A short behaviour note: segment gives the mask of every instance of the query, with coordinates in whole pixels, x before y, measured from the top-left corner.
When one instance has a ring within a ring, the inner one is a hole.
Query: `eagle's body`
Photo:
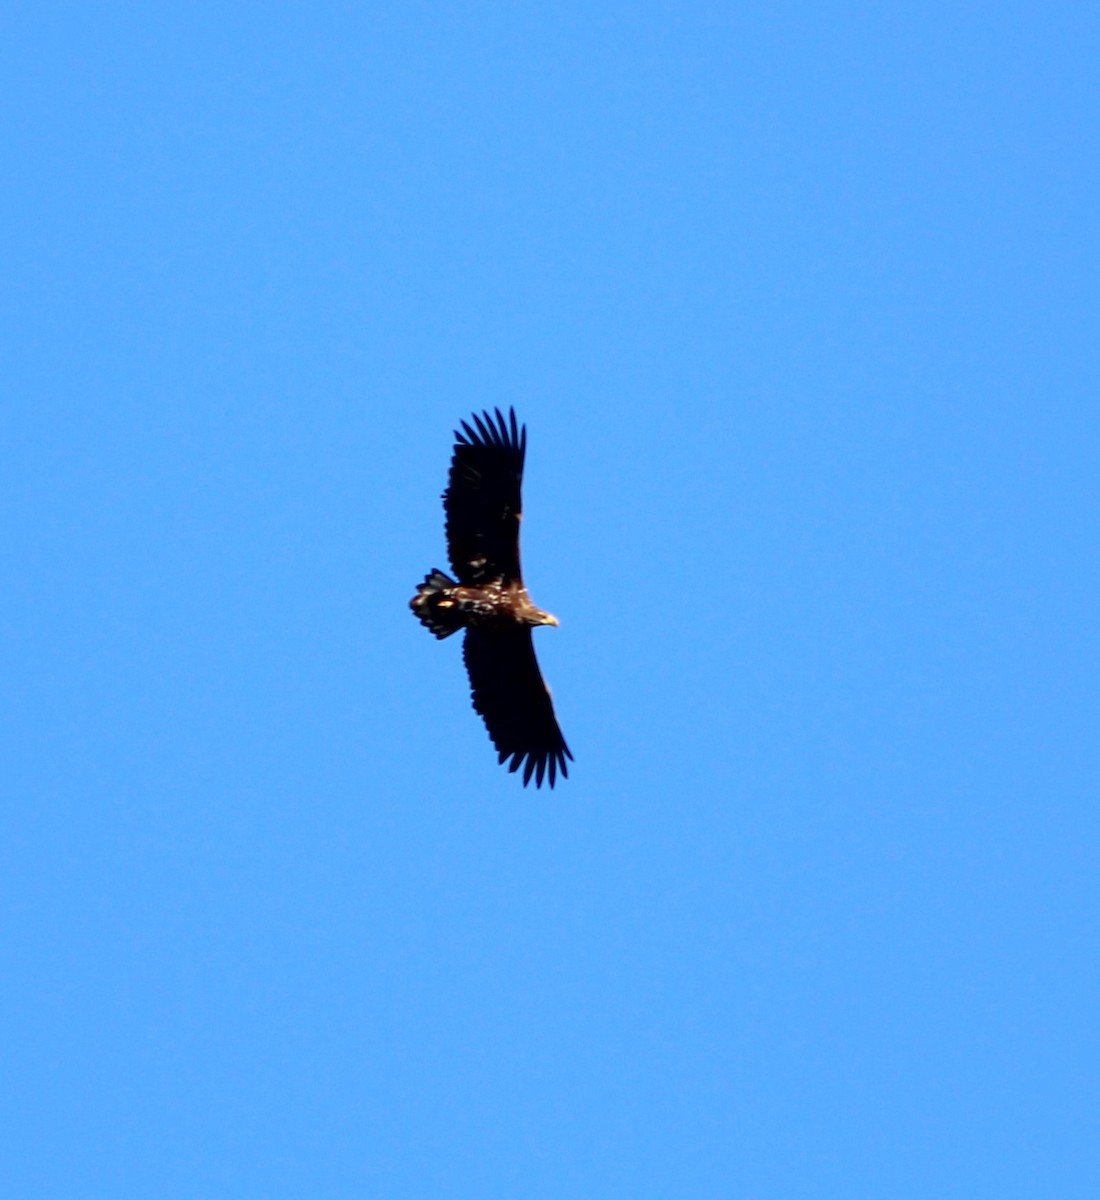
[[[479,627],[502,632],[512,629],[540,625],[558,625],[558,619],[534,606],[523,584],[516,581],[495,580],[487,584],[464,586],[456,583],[441,572],[434,570],[420,587],[411,605],[418,618],[441,639],[463,628]]]
[[[498,408],[495,421],[488,413],[472,417],[477,431],[464,421],[455,443],[447,490],[443,495],[449,556],[457,580],[433,569],[418,588],[409,605],[420,621],[441,640],[465,628],[464,656],[470,680],[474,709],[482,716],[502,763],[509,758],[511,772],[523,765],[525,786],[534,773],[537,787],[546,775],[552,788],[558,771],[567,776],[566,758],[573,758],[562,736],[534,654],[530,630],[537,625],[558,625],[557,619],[534,605],[524,587],[519,564],[519,533],[522,475],[526,445],[526,429],[518,427],[513,410],[507,422]]]

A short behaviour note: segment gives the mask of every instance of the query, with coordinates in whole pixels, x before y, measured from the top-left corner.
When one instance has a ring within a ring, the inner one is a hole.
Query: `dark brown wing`
[[[449,559],[458,581],[463,584],[482,584],[497,579],[520,580],[519,528],[521,511],[521,486],[526,444],[526,427],[518,427],[514,410],[509,410],[508,421],[497,408],[494,419],[488,412],[471,417],[475,427],[462,421],[462,431],[457,431],[447,488],[443,496]]]
[[[552,788],[559,770],[563,778],[568,776],[566,760],[573,757],[558,726],[549,692],[542,678],[534,651],[530,627],[502,631],[473,627],[466,630],[464,656],[471,684],[473,707],[483,718],[501,763],[510,758],[509,770],[515,772],[524,762],[523,781],[525,787],[534,773],[536,786],[541,786],[545,774]]]

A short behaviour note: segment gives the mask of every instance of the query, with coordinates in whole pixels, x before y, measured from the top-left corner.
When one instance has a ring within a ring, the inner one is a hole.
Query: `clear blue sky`
[[[0,1193],[13,1199],[833,1200],[1100,1196],[1098,597],[1100,22],[1088,4],[321,3],[9,5],[0,23],[3,459],[3,799],[0,821]],[[435,643],[406,610],[415,582],[445,558],[440,497],[455,423],[475,409],[514,404],[529,430],[524,557],[533,597],[562,620],[535,638],[577,764],[555,793],[524,791],[496,762],[468,699],[457,643]]]

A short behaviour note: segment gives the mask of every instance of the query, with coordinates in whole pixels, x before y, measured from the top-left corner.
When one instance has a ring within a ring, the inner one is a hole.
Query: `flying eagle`
[[[526,427],[518,427],[514,409],[506,419],[497,408],[494,417],[487,412],[472,417],[474,428],[464,420],[456,432],[447,488],[443,495],[449,559],[457,581],[436,568],[428,574],[409,604],[414,614],[439,640],[465,628],[464,658],[470,681],[473,707],[482,716],[501,763],[509,759],[510,772],[522,767],[525,787],[533,776],[540,788],[545,775],[553,788],[558,771],[567,778],[567,760],[573,757],[561,733],[533,650],[532,627],[558,624],[557,618],[533,605],[522,581],[519,546],[522,477],[526,447]]]

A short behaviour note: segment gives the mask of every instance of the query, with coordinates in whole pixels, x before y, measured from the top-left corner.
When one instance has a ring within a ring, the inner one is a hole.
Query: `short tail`
[[[462,613],[457,603],[448,594],[450,589],[456,586],[456,582],[438,569],[433,569],[417,589],[417,593],[410,602],[410,607],[419,620],[439,639],[446,638],[463,627]]]

